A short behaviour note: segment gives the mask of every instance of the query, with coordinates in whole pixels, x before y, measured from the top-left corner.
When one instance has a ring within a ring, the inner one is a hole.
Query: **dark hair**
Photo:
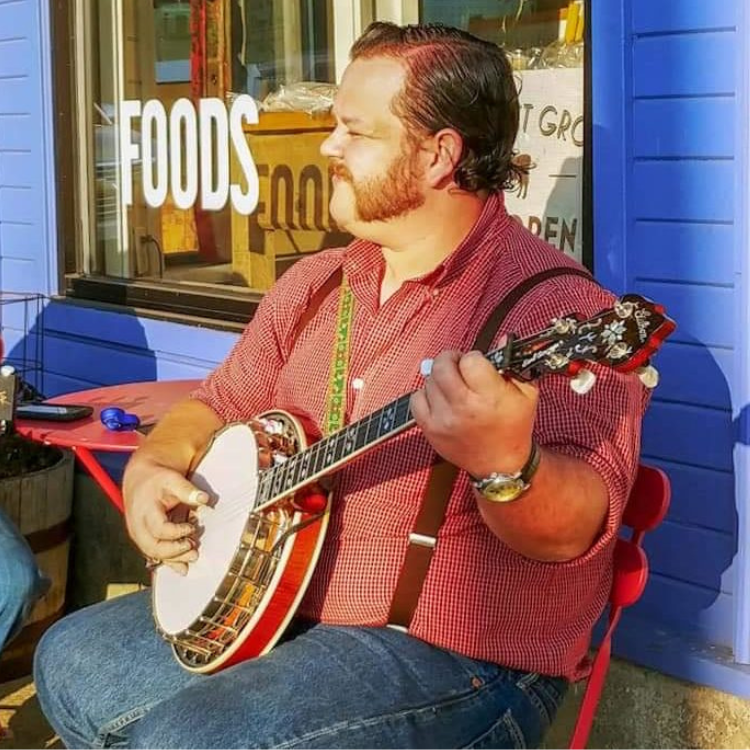
[[[514,187],[526,170],[513,163],[514,147],[519,125],[519,102],[511,64],[502,49],[467,32],[441,24],[426,24],[401,26],[388,22],[375,22],[369,25],[352,47],[350,55],[352,61],[377,57],[392,57],[403,61],[407,71],[403,90],[393,98],[392,109],[411,132],[433,134],[446,127],[455,129],[463,139],[464,149],[454,175],[455,182],[463,189],[472,192],[483,190],[495,192]]]

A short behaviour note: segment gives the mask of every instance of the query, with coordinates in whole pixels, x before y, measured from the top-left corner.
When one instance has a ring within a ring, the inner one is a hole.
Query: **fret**
[[[389,404],[383,408],[383,413],[380,422],[378,438],[383,437],[394,429],[395,425],[396,408],[393,403]]]
[[[343,438],[343,451],[342,458],[353,453],[355,449],[358,432],[358,428],[356,422],[346,428]]]
[[[312,474],[310,467],[311,467],[311,460],[313,453],[313,447],[308,447],[302,454],[298,454],[301,456],[300,462],[300,470],[299,475],[300,481],[306,481]]]
[[[410,403],[410,394],[399,398],[396,403],[396,415],[395,419],[397,427],[403,427],[411,420]]]
[[[297,468],[296,479],[300,484],[304,484],[307,481],[309,474],[308,470],[310,457],[310,453],[309,448],[296,456]]]
[[[364,448],[367,444],[367,431],[370,420],[370,416],[364,418],[356,423],[355,451]]]
[[[281,494],[283,485],[283,480],[282,467],[279,465],[274,465],[272,472],[273,477],[272,492],[275,497]]]
[[[324,451],[326,447],[326,439],[323,439],[314,445],[312,451],[313,451],[313,455],[311,459],[311,474],[316,476],[322,472],[325,466],[325,455]]]
[[[348,427],[345,427],[338,432],[335,439],[335,462],[337,463],[343,460],[347,456],[346,445],[346,440],[348,433]]]
[[[379,409],[372,413],[367,419],[367,423],[365,433],[365,445],[371,444],[379,437],[380,431],[380,422],[382,415],[382,409]]]
[[[300,467],[299,454],[295,454],[290,457],[287,462],[286,473],[286,488],[289,489],[295,486],[299,483],[299,471]]]
[[[270,499],[269,490],[269,484],[270,474],[269,470],[263,470],[259,476],[259,481],[256,505],[263,503]]]
[[[281,464],[280,468],[281,478],[280,482],[281,488],[281,492],[284,493],[292,486],[289,480],[290,462],[291,460],[287,459]]]
[[[325,446],[321,449],[323,453],[324,459],[321,469],[331,466],[334,462],[336,453],[335,448],[335,432],[334,435],[328,437],[323,441]]]

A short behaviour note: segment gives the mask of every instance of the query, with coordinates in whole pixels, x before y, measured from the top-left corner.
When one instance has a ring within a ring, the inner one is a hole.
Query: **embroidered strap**
[[[437,542],[439,530],[444,520],[448,504],[459,469],[454,465],[443,460],[435,453],[435,459],[409,540],[409,544],[388,615],[388,626],[407,632],[413,617]],[[525,294],[537,285],[555,276],[568,275],[583,276],[596,283],[589,273],[581,269],[562,267],[553,267],[530,277],[510,291],[500,302],[490,315],[476,339],[474,348],[486,352],[497,332],[509,313]]]
[[[354,308],[354,298],[345,275],[341,283],[339,295],[339,304],[336,331],[336,339],[333,350],[326,403],[326,410],[323,421],[323,431],[325,435],[329,435],[338,430],[344,425],[346,409],[347,381],[351,332],[351,326]]]

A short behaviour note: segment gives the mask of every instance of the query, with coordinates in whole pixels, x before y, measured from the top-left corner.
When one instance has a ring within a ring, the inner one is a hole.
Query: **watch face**
[[[507,502],[515,499],[525,490],[527,486],[521,478],[508,480],[506,479],[499,479],[489,482],[482,488],[481,493],[485,498],[493,502]]]

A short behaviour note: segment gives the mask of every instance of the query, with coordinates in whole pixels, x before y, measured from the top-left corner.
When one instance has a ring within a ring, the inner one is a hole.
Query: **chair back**
[[[640,544],[643,534],[656,528],[663,520],[667,513],[671,497],[671,489],[669,480],[665,472],[657,467],[641,464],[623,514],[623,525],[629,527],[633,530],[631,538],[636,544]]]
[[[569,747],[582,749],[586,746],[611,659],[612,635],[619,621],[623,609],[638,601],[646,587],[649,569],[647,556],[642,544],[644,534],[657,528],[667,514],[671,497],[671,489],[668,477],[664,470],[641,463],[623,514],[623,526],[631,529],[630,537],[622,536],[617,539],[613,555],[613,579],[609,599],[608,627],[596,653]]]

